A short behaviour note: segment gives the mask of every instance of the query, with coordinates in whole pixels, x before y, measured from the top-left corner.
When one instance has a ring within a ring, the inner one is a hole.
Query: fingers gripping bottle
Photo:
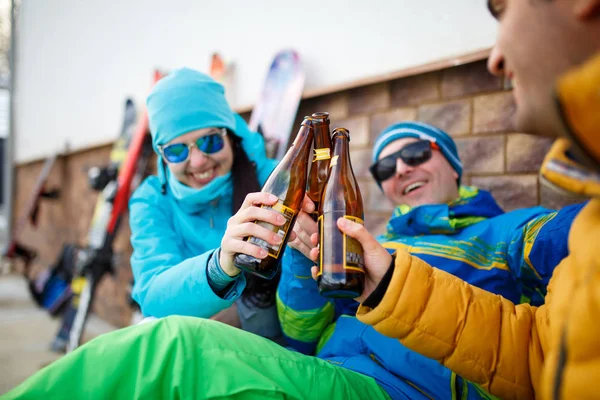
[[[329,114],[325,112],[320,112],[312,114],[314,133],[313,157],[310,166],[309,183],[307,193],[308,197],[312,200],[315,205],[315,210],[311,215],[316,222],[319,215],[318,213],[322,190],[325,184],[329,170],[329,164],[331,148],[331,139]]]
[[[287,152],[282,160],[271,174],[262,188],[262,192],[270,193],[278,197],[278,202],[272,206],[261,206],[279,212],[286,220],[283,226],[277,226],[264,222],[255,222],[268,229],[279,234],[284,238],[281,244],[275,246],[255,237],[248,237],[248,242],[263,248],[268,252],[267,258],[261,259],[245,254],[240,253],[234,254],[234,265],[243,270],[254,274],[266,279],[272,279],[277,273],[288,239],[301,206],[306,186],[308,165],[313,136],[312,119],[305,118],[297,135],[291,147]]]
[[[361,193],[351,165],[349,147],[349,131],[343,128],[338,128],[333,133],[333,154],[331,158],[328,178],[322,192],[320,207],[319,226],[320,248],[319,270],[317,280],[320,294],[326,297],[343,298],[355,298],[362,294],[365,280],[363,248],[358,241],[342,233],[337,226],[337,220],[343,217],[363,225],[363,206]]]

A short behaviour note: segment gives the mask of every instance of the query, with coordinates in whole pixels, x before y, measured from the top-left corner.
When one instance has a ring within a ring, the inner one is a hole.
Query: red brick
[[[507,172],[537,172],[539,169],[545,156],[554,141],[548,138],[537,137],[532,135],[522,134],[512,134],[508,136],[507,149]]]
[[[391,213],[369,213],[365,215],[365,226],[371,235],[375,237],[382,234],[386,233],[387,224],[390,218]]]
[[[342,127],[348,129],[350,132],[350,144],[351,148],[359,148],[368,146],[369,142],[369,120],[367,116],[363,116],[359,117],[356,117],[345,119],[331,121],[331,131],[338,127]]]
[[[470,99],[437,104],[425,105],[419,107],[418,114],[418,120],[428,123],[437,127],[452,135],[457,135],[468,134],[470,130],[471,110]]]
[[[425,102],[438,100],[440,98],[439,89],[440,75],[438,71],[429,73],[399,79],[395,81],[391,82],[391,105],[394,107],[401,107],[409,105],[416,105]]]
[[[363,199],[363,204],[366,212],[372,213],[373,212],[392,212],[395,207],[386,197],[382,191],[372,178],[367,180],[363,179],[359,180],[359,184]]]
[[[372,150],[370,149],[361,149],[359,150],[355,149],[351,151],[351,160],[354,173],[357,178],[367,178],[372,177],[368,169],[371,164]]]
[[[347,90],[346,92],[336,93],[315,98],[313,101],[314,110],[310,113],[319,112],[329,112],[331,120],[346,118],[348,117],[349,97]]]
[[[460,157],[463,163],[464,172],[471,173],[500,173],[504,171],[504,136],[489,136],[455,140],[458,148]]]
[[[390,104],[390,94],[388,82],[385,82],[351,90],[349,94],[349,115],[370,113],[388,108]]]
[[[520,176],[504,176],[482,177],[471,177],[471,184],[482,189],[490,191],[500,206],[506,211],[535,206],[538,204],[538,182],[537,175],[522,175]]]
[[[441,89],[443,98],[449,98],[490,91],[498,90],[502,89],[502,79],[494,76],[487,70],[487,61],[484,60],[447,69],[442,72],[442,82]]]
[[[545,184],[540,184],[540,190],[541,200],[540,204],[545,207],[552,209],[560,209],[568,205],[575,204],[583,202],[587,200],[587,198],[576,196],[548,186]]]
[[[387,112],[376,114],[371,117],[371,124],[370,128],[371,132],[371,144],[374,144],[377,138],[385,128],[392,124],[404,121],[412,121],[416,120],[417,114],[417,110],[414,108],[399,108]]]
[[[514,131],[514,124],[513,119],[516,107],[512,93],[508,92],[503,92],[494,94],[475,97],[474,104],[473,133],[502,132]]]

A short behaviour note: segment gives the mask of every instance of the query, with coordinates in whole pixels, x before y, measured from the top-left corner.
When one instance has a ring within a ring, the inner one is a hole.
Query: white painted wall
[[[298,1],[262,0],[22,0],[18,25],[15,97],[16,161],[23,162],[63,150],[67,141],[71,150],[109,141],[118,134],[125,97],[132,96],[140,106],[149,89],[153,67],[173,68],[185,65],[207,72],[210,54],[218,50],[227,61],[235,63],[235,77],[229,97],[234,107],[252,105],[258,95],[267,69],[274,54],[281,48],[292,47],[302,55],[307,75],[306,89],[322,88],[395,71],[492,46],[496,25],[487,13],[484,0],[305,0]]]

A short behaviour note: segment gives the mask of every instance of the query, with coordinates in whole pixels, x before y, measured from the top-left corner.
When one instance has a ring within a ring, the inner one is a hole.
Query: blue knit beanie
[[[160,80],[154,87],[147,99],[147,107],[153,147],[158,154],[157,145],[165,144],[177,137],[191,131],[211,127],[226,128],[236,133],[236,122],[234,114],[226,100],[223,86],[207,75],[188,68],[182,68],[173,71],[166,77]]]
[[[436,143],[447,160],[459,176],[457,181],[459,185],[462,176],[463,166],[458,154],[456,145],[452,138],[445,132],[431,125],[419,122],[401,122],[387,127],[378,137],[373,148],[373,164],[377,161],[383,149],[396,140],[409,137],[427,140]]]

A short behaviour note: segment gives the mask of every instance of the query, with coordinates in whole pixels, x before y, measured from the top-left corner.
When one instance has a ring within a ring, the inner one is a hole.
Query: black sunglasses
[[[438,145],[427,140],[419,140],[405,146],[396,152],[379,160],[369,168],[369,170],[377,182],[382,182],[390,178],[396,173],[397,159],[400,158],[406,165],[414,167],[424,163],[430,160],[432,155],[432,149],[440,150],[439,149]]]

